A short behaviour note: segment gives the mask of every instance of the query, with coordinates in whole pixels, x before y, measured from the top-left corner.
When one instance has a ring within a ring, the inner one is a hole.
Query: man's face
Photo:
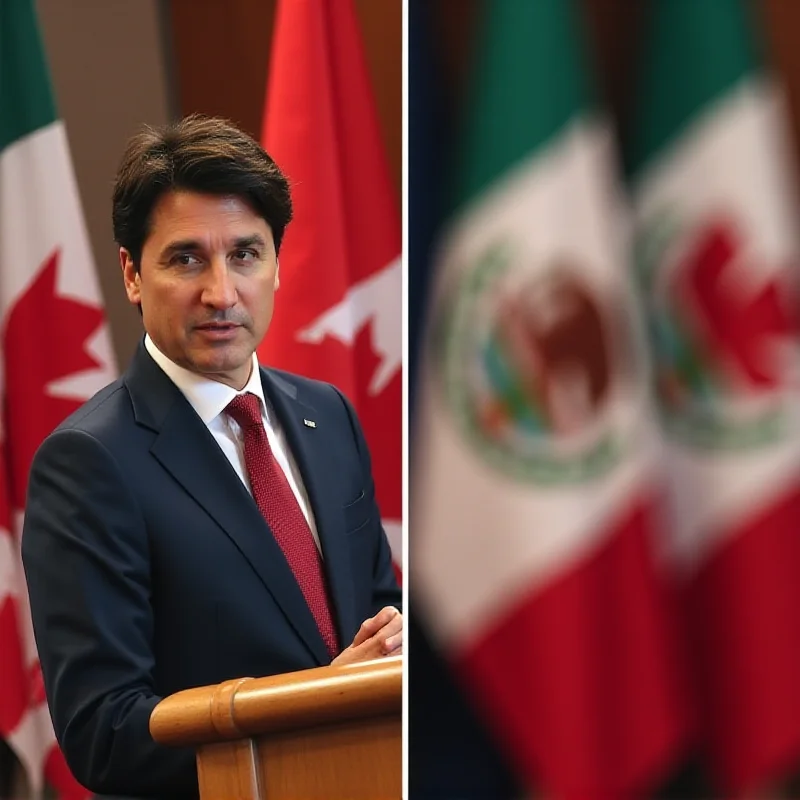
[[[273,310],[274,292],[278,285],[278,267],[271,227],[239,197],[209,195],[186,191],[173,191],[163,194],[153,209],[150,233],[144,244],[139,271],[135,270],[129,251],[120,248],[120,257],[128,300],[141,306],[144,328],[162,353],[184,368],[239,389],[244,386],[250,375],[252,354],[268,329]]]

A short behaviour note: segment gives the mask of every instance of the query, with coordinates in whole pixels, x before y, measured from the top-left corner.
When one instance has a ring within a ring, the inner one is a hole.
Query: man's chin
[[[246,348],[226,348],[225,352],[218,349],[215,353],[206,351],[194,355],[191,359],[191,365],[187,365],[190,370],[213,379],[221,375],[233,375],[244,373],[249,377],[252,361],[252,351]]]

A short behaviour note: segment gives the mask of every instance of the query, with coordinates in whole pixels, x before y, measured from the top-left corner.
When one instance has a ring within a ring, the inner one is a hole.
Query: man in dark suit
[[[56,735],[77,778],[93,791],[135,796],[190,797],[198,793],[193,753],[154,744],[148,732],[149,716],[160,698],[179,690],[242,676],[259,676],[398,654],[403,650],[400,596],[374,496],[368,450],[352,407],[334,386],[258,366],[254,351],[268,329],[279,279],[277,253],[292,211],[287,180],[257,143],[227,122],[192,116],[163,130],[148,130],[131,140],[118,174],[113,199],[113,222],[128,299],[140,308],[146,334],[127,372],[61,425],[39,448],[31,472],[22,547],[37,644]]]

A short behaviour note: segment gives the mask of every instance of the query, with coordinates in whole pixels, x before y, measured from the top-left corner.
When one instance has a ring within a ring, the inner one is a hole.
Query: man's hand
[[[361,662],[387,656],[402,655],[403,633],[403,616],[395,607],[386,606],[379,613],[363,622],[351,645],[347,648],[332,661],[333,664],[345,664]]]

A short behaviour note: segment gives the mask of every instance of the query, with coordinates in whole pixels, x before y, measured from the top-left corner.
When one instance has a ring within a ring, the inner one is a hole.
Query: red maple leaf
[[[773,277],[757,291],[749,291],[747,285],[737,281],[730,271],[742,257],[742,247],[735,228],[731,223],[717,222],[703,229],[680,267],[677,279],[678,311],[699,338],[704,351],[712,357],[716,365],[728,369],[727,375],[740,385],[756,390],[772,389],[781,384],[783,370],[776,356],[775,346],[788,339],[797,328],[797,321],[790,316],[783,294],[787,291],[782,281]]]
[[[99,367],[99,362],[88,353],[86,343],[105,319],[102,308],[58,295],[55,289],[61,253],[57,247],[43,263],[34,281],[16,301],[7,314],[3,336],[5,403],[5,431],[11,501],[14,508],[23,509],[29,470],[35,451],[47,435],[82,404],[85,399],[54,396],[46,389],[51,382],[81,372]]]

